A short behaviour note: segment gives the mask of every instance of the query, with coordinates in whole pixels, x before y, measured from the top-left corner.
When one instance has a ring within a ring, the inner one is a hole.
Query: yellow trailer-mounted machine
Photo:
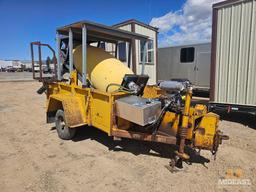
[[[76,128],[82,126],[85,128],[92,126],[103,131],[114,138],[127,138],[139,140],[158,142],[177,145],[178,149],[175,153],[179,163],[190,158],[185,151],[185,147],[210,150],[215,155],[223,139],[227,139],[218,128],[219,116],[213,113],[208,113],[206,106],[200,105],[191,106],[192,90],[191,86],[185,82],[180,82],[166,81],[154,86],[147,86],[148,76],[144,74],[144,68],[145,62],[142,62],[142,74],[135,74],[130,69],[133,57],[132,44],[139,39],[144,47],[143,57],[145,61],[148,37],[138,34],[121,30],[87,21],[83,21],[66,26],[57,29],[57,55],[49,45],[36,42],[31,42],[32,60],[33,67],[35,63],[34,52],[34,46],[38,46],[38,51],[40,71],[39,78],[34,73],[34,78],[42,82],[43,86],[38,91],[38,93],[46,92],[47,102],[47,123],[55,122],[58,135],[61,139],[72,139],[76,132]],[[53,76],[49,77],[42,73],[41,46],[47,46],[52,50],[55,66]],[[129,45],[128,52],[128,67],[118,60],[118,43],[125,42]],[[110,54],[101,47],[102,43],[112,43],[115,51]]]

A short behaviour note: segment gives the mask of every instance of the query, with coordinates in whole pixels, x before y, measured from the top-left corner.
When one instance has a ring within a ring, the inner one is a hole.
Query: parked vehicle
[[[34,72],[39,72],[40,70],[39,64],[35,63],[34,68]]]
[[[16,68],[11,67],[7,67],[6,71],[9,72],[16,72]]]
[[[210,85],[210,73],[211,43],[202,43],[187,45],[183,45],[161,48],[158,49],[158,69],[157,67],[158,78],[160,81],[173,79],[178,80],[188,80],[192,83],[195,90],[200,90],[209,91]]]
[[[1,66],[0,71],[1,72],[6,72],[6,68],[2,68]]]
[[[23,72],[24,70],[20,68],[16,69],[17,72]]]

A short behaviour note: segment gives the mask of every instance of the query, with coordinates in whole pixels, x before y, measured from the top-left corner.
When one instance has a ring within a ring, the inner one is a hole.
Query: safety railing
[[[35,42],[31,42],[30,44],[31,48],[31,55],[32,67],[33,79],[35,79],[39,81],[39,82],[43,82],[48,81],[46,82],[52,81],[56,81],[57,79],[57,61],[55,51],[49,44],[44,44],[39,41]],[[42,58],[42,47],[46,47],[49,48],[52,53],[53,57],[51,61],[53,61],[53,73],[50,75],[44,75],[44,68]],[[38,65],[36,65],[34,50],[34,46],[37,47],[38,47]],[[39,74],[39,76],[36,75],[37,71]]]

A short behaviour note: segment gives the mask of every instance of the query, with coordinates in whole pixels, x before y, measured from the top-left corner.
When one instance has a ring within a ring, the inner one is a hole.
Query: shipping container
[[[194,90],[198,90],[209,91],[210,85],[210,75],[211,53],[211,42],[201,43],[182,45],[160,48],[158,50],[158,66],[157,70],[158,76],[159,81],[166,80],[174,79],[185,80],[189,80],[193,84]]]
[[[223,109],[229,111],[241,111],[253,113],[256,113],[256,0],[230,0],[222,2],[213,5],[213,15],[212,38],[211,74],[210,107],[216,109]]]

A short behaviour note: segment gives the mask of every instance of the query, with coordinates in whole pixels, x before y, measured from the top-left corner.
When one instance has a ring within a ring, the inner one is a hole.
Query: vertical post
[[[34,65],[34,54],[33,43],[31,43],[31,54],[32,62],[31,60],[32,64],[32,69],[33,75],[33,79],[35,79]]]
[[[57,51],[57,76],[58,80],[61,80],[61,71],[62,73],[61,59],[60,44],[60,37],[58,33],[58,31],[56,35],[56,39],[57,43],[56,41]]]
[[[41,44],[39,41],[38,48],[39,62],[39,69],[40,77],[39,79],[41,82],[42,78],[42,62],[41,49]]]
[[[119,59],[120,59],[119,56],[119,42],[117,42],[116,47],[116,58]]]
[[[179,134],[180,138],[179,149],[178,151],[175,151],[176,155],[180,158],[177,165],[180,167],[182,167],[182,162],[183,160],[187,160],[190,158],[189,155],[184,152],[185,145],[185,141],[188,133],[189,119],[189,115],[191,103],[192,93],[192,88],[190,87],[188,88],[187,88],[186,92],[185,105],[183,111],[182,122],[179,132],[180,132]]]
[[[70,75],[73,70],[73,33],[71,27],[69,30],[69,71]]]
[[[142,64],[141,75],[144,75],[145,66],[146,60],[147,44],[147,41],[143,41],[143,59]]]
[[[132,67],[131,65],[132,70],[136,75],[137,71],[137,66],[140,62],[140,60],[141,50],[138,50],[139,52],[139,58],[137,62],[137,50],[136,44],[137,42],[140,43],[139,40],[135,40],[135,38],[133,38],[131,42],[132,50],[131,56],[132,55],[131,61]],[[136,32],[135,26],[135,23],[131,23],[131,32],[135,32],[134,33]]]
[[[83,25],[82,30],[82,82],[83,86],[86,86],[87,85],[86,81],[87,75],[87,69],[86,71],[87,65],[87,30],[85,25]]]
[[[57,60],[55,52],[53,52],[54,54],[54,58],[53,56],[54,60],[54,77],[53,75],[54,80],[57,80],[57,65],[56,67],[57,63]]]
[[[132,44],[130,40],[128,50],[128,67],[131,68],[131,54]]]
[[[118,41],[115,45],[115,56],[118,60],[119,58],[119,45]]]

